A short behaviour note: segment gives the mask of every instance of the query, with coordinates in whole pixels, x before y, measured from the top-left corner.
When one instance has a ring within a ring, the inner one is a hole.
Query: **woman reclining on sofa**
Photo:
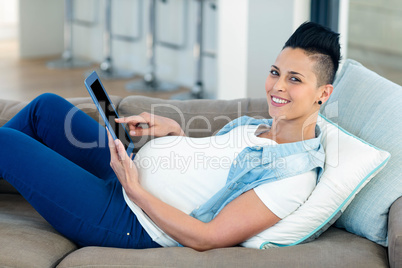
[[[238,118],[222,128],[216,136],[196,139],[185,137],[178,123],[168,118],[146,114],[119,119],[119,123],[127,123],[132,136],[151,135],[164,138],[154,139],[141,148],[133,161],[127,155],[121,142],[106,135],[106,130],[82,111],[76,112],[67,125],[67,116],[74,106],[62,98],[52,94],[44,94],[35,99],[0,129],[0,176],[9,181],[56,230],[80,246],[102,246],[132,248],[144,248],[176,246],[181,245],[200,250],[238,245],[270,227],[297,209],[310,195],[322,173],[325,155],[320,140],[320,130],[316,123],[320,105],[327,101],[333,90],[332,83],[340,61],[339,35],[315,23],[304,23],[291,36],[270,69],[265,85],[271,119]],[[83,146],[72,144],[69,135],[73,135]],[[144,129],[138,127],[138,123],[146,123],[150,128]],[[157,163],[157,169],[151,168],[150,163]]]

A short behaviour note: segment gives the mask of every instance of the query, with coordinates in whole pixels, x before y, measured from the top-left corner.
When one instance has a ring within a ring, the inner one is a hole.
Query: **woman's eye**
[[[290,80],[294,82],[301,82],[301,80],[295,77],[291,77]]]
[[[275,76],[278,76],[280,74],[275,70],[271,70],[270,73]]]

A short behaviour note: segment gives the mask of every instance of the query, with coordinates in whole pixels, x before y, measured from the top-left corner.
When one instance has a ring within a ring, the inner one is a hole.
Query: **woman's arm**
[[[202,222],[159,200],[141,188],[134,189],[132,188],[128,194],[129,198],[145,211],[144,212],[166,233],[181,244],[200,251],[216,248],[232,246],[236,245],[259,233],[277,223],[280,219],[265,206],[258,197],[253,190],[246,192],[227,205],[211,222],[207,223]]]
[[[227,205],[213,220],[208,223],[204,223],[163,202],[142,188],[138,180],[138,173],[135,164],[128,158],[123,146],[119,140],[114,143],[109,133],[109,145],[111,152],[111,165],[129,198],[135,203],[166,233],[182,245],[187,246],[200,251],[210,249],[237,245],[242,242],[277,223],[280,219],[266,207],[253,190],[248,191],[237,198]]]
[[[157,137],[161,137],[170,135],[175,136],[185,136],[185,134],[178,123],[172,119],[165,117],[144,112],[139,115],[132,116],[123,118],[118,118],[114,120],[119,123],[127,123],[130,131],[130,136],[143,136],[148,135]],[[148,128],[143,128],[138,125],[142,123],[148,125]]]

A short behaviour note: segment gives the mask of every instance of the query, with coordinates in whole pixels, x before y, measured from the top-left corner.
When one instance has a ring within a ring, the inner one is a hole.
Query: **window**
[[[402,86],[402,1],[398,0],[391,0],[387,1],[381,0],[311,0],[311,21],[319,23],[341,33],[341,40],[343,37],[345,42],[342,54],[347,58],[354,59],[373,71],[390,80]],[[346,21],[347,24],[345,29],[339,26]],[[347,18],[342,17],[345,12],[346,9]],[[344,34],[348,36],[342,36]]]

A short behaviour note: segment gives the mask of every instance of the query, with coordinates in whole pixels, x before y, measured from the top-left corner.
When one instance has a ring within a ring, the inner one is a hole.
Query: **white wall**
[[[63,1],[59,0],[19,0],[19,30],[20,56],[23,58],[37,57],[57,54],[63,52],[63,22],[64,18],[63,13]]]
[[[274,62],[278,54],[286,41],[294,30],[303,22],[309,19],[310,15],[310,0],[284,0],[279,2],[271,0],[220,0],[219,20],[218,53],[219,57],[218,62],[218,76],[217,97],[220,99],[231,99],[247,97],[257,98],[258,97],[265,97],[264,83],[270,67]]]
[[[247,95],[247,91],[248,49],[248,33],[249,29],[248,24],[249,13],[247,0],[239,0],[235,1],[229,0],[220,0],[219,16],[218,17],[218,60],[217,64],[218,80],[216,96],[219,99],[240,98]]]
[[[0,41],[2,40],[17,39],[18,37],[18,1],[16,0],[0,0]]]
[[[282,0],[279,6],[277,1],[257,0],[253,0],[249,2],[249,25],[248,40],[249,44],[248,48],[247,93],[246,97],[265,97],[265,81],[271,66],[275,61],[285,42],[297,27],[302,23],[310,18],[310,0]]]

